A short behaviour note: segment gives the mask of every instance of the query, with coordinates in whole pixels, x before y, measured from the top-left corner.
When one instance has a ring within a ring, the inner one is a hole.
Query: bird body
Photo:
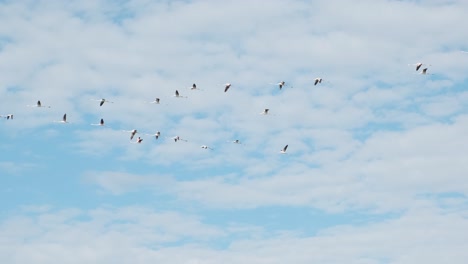
[[[224,92],[227,92],[231,86],[231,83],[227,83],[224,85],[225,89],[224,87]]]
[[[154,136],[156,140],[157,139],[160,137],[160,131],[155,132],[157,133],[151,134],[146,134],[144,135]]]
[[[148,103],[156,104],[160,104],[160,98],[155,98],[155,100],[151,102]]]
[[[40,107],[46,108],[50,108],[50,106],[43,106],[40,100],[39,99],[35,105],[27,105],[27,106],[31,107],[35,107],[42,108]]]
[[[104,126],[105,125],[104,120],[102,117],[100,121],[98,124],[92,124],[90,125],[99,126]]]
[[[315,85],[316,85],[322,82],[322,78],[315,78],[314,86]]]
[[[212,148],[211,148],[206,145],[202,145],[201,148],[204,149],[208,149],[212,150]]]
[[[176,90],[174,96],[174,97],[179,98],[188,98],[185,96],[181,96],[178,90]]]
[[[286,154],[286,153],[288,146],[289,145],[285,145],[283,149],[280,150],[281,155],[282,154]]]

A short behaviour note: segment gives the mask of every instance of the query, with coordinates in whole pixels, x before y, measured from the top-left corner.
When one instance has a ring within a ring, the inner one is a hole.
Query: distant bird
[[[205,145],[202,145],[201,148],[206,149],[208,149],[213,150],[213,149]]]
[[[154,136],[157,140],[160,136],[160,131],[155,132],[157,133],[151,134],[146,134],[144,135]]]
[[[236,139],[236,140],[230,142],[237,144],[243,144],[239,141],[241,140]]]
[[[104,126],[105,124],[104,123],[104,119],[101,118],[100,121],[100,123],[96,124],[92,124],[90,125],[97,126]]]
[[[197,88],[197,86],[194,82],[190,88],[192,90],[200,90],[201,92],[202,89]]]
[[[111,103],[115,103],[110,101],[109,101],[103,98],[101,99],[90,99],[94,101],[98,101],[101,103],[98,105],[102,106],[105,102]]]
[[[223,86],[225,86],[224,92],[227,92],[231,86],[231,83],[227,83]]]
[[[155,100],[151,102],[148,103],[159,104],[160,104],[160,98],[155,98]]]
[[[69,123],[67,120],[67,114],[65,113],[62,118],[63,119],[59,121],[55,121],[53,122],[62,123]]]
[[[174,142],[183,141],[187,142],[187,140],[183,139],[182,139],[178,136],[176,136],[172,138],[174,141]]]
[[[415,70],[418,71],[419,71],[420,68],[424,65],[426,65],[421,62],[417,62],[419,63],[412,64],[408,64],[409,66],[413,65],[411,66],[416,66]],[[431,66],[430,64],[427,66]]]
[[[128,132],[132,135],[130,135],[130,139],[131,141],[134,137],[136,133],[137,135],[138,131],[135,129],[131,130],[123,130],[121,131]]]
[[[138,137],[136,143],[140,143],[144,140],[142,138]]]
[[[259,114],[266,115],[269,113],[269,109],[264,109],[263,112],[262,112]]]
[[[280,151],[281,154],[286,154],[286,151],[288,147],[288,145],[285,145],[283,149],[281,150]]]
[[[416,71],[417,71],[421,68],[422,64],[423,63],[417,63],[416,66]]]
[[[421,72],[420,74],[425,75],[433,75],[428,73],[427,72],[428,68],[424,68]]]
[[[280,90],[284,87],[286,86],[286,85],[285,81],[283,81],[276,83],[272,83],[273,85],[277,85],[278,86]]]
[[[13,114],[9,114],[7,115],[0,115],[0,117],[6,118],[7,120],[12,119],[13,119],[14,115]]]
[[[314,85],[318,85],[317,84],[322,82],[322,78],[315,78],[315,79]]]
[[[26,105],[29,107],[41,107],[50,108],[50,106],[42,106],[41,102],[39,99],[35,105]]]
[[[179,98],[186,98],[188,97],[182,96],[181,96],[178,90],[176,90],[174,96],[174,97]]]

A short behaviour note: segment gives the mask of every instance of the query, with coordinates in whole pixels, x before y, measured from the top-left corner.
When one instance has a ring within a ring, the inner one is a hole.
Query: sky
[[[0,258],[3,263],[167,263],[179,264],[312,263],[466,263],[468,243],[468,51],[468,1],[458,0],[374,0],[338,1],[316,0],[226,1],[102,0],[90,1],[2,0],[0,4],[0,116],[13,115],[14,119],[0,119]],[[428,74],[414,70],[419,61]],[[93,126],[103,117],[105,126]],[[129,130],[139,131],[131,141]],[[231,83],[230,89],[224,93],[224,83]],[[68,123],[59,122],[66,113]],[[314,86],[314,78],[324,79]],[[194,82],[200,90],[190,90]],[[39,99],[44,107],[34,107]],[[282,90],[276,84],[286,81]],[[149,103],[160,97],[160,104]],[[175,90],[179,91],[181,98],[174,97]],[[99,106],[102,97],[109,101]],[[161,132],[158,140],[151,134]],[[286,154],[279,153],[288,144]],[[184,140],[174,142],[175,135]],[[260,113],[269,108],[268,116]]]

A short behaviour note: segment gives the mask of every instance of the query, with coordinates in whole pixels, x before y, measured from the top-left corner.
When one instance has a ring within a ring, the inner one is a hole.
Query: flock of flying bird
[[[137,137],[135,141],[132,141],[135,137],[138,132],[137,128],[132,130],[122,130],[129,133],[130,133],[130,141],[134,143],[142,143],[143,138]],[[420,62],[414,64],[408,64],[416,67],[416,72],[425,75],[430,74],[426,72],[429,68],[425,67],[419,72],[423,65],[432,66],[429,64],[424,64]],[[106,103],[114,103],[103,98],[101,99],[91,99],[99,102],[99,106],[102,107]],[[40,100],[34,105],[27,105],[28,107],[51,108],[51,106],[42,105]],[[71,123],[67,119],[67,115],[66,113],[62,116],[62,120],[54,121],[52,122],[59,123],[64,123],[62,124]],[[144,135],[152,136],[156,139],[159,139],[161,135],[160,130],[155,133],[144,133]],[[284,87],[286,87],[286,81],[282,81],[274,84],[281,90]],[[8,120],[13,120],[14,114],[8,114],[6,115],[0,115],[0,116]],[[175,90],[174,97],[179,98],[189,98],[186,96],[182,96],[177,89]],[[90,125],[97,126],[105,126],[104,118],[101,118],[99,123],[92,124]],[[322,78],[314,78],[314,85],[322,84],[323,79]],[[185,139],[183,139],[177,136],[171,138],[174,142],[183,141],[188,141]],[[226,93],[231,87],[231,83],[225,83],[224,86],[224,92]],[[288,148],[288,145],[286,145],[278,152],[285,155]],[[155,98],[155,100],[147,103],[160,104],[160,98]],[[265,115],[269,115],[269,109],[265,108],[260,114]],[[200,90],[195,83],[189,88],[192,90]],[[213,149],[206,145],[202,145],[201,148],[204,149]],[[243,144],[237,139],[231,142],[237,144]]]

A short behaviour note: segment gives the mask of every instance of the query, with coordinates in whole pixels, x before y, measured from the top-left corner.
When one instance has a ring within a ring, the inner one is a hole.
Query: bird
[[[3,117],[7,119],[7,120],[12,119],[13,119],[14,115],[13,114],[10,114],[6,115],[0,115],[0,117]]]
[[[284,87],[286,86],[286,85],[285,81],[283,81],[276,83],[272,83],[273,85],[277,85],[278,86],[280,90]]]
[[[154,136],[157,140],[160,136],[160,131],[155,132],[157,133],[151,134],[146,134],[144,135]]]
[[[286,154],[286,151],[288,147],[288,145],[285,145],[283,149],[280,150],[281,155],[282,154]]]
[[[425,75],[431,75],[433,74],[427,73],[428,68],[424,68],[421,72],[420,74]]]
[[[202,145],[201,148],[204,149],[208,149],[213,150],[213,149],[205,145]]]
[[[314,85],[318,85],[317,84],[322,82],[322,78],[315,78],[315,79]]]
[[[42,105],[40,100],[39,99],[35,105],[26,105],[29,107],[41,107],[50,108],[50,106],[44,106]]]
[[[92,124],[90,125],[97,126],[104,126],[105,125],[104,121],[105,120],[101,118],[100,121],[100,123],[96,124]]]
[[[263,112],[262,112],[259,114],[266,115],[269,113],[269,109],[264,109]]]
[[[174,141],[174,142],[183,141],[187,142],[187,140],[183,139],[182,139],[178,136],[176,136],[172,138]]]
[[[175,92],[175,93],[174,97],[179,98],[188,98],[184,96],[181,96],[178,90],[177,89]]]
[[[192,90],[203,90],[198,88],[197,87],[197,86],[194,82],[190,88]]]
[[[422,64],[423,63],[417,63],[416,66],[416,71],[417,71],[421,68]]]
[[[226,83],[225,86],[224,92],[227,92],[231,86],[231,83]]]
[[[68,123],[69,123],[67,120],[67,114],[65,113],[62,118],[62,120],[58,121],[53,121],[59,123],[65,123],[63,124]]]
[[[160,104],[160,98],[155,98],[155,100],[151,102],[148,103],[156,104]]]
[[[230,141],[235,144],[242,144],[240,140],[238,139],[237,139],[233,141]]]
[[[106,102],[111,103],[115,103],[110,101],[109,101],[103,98],[101,99],[90,99],[94,101],[99,101],[100,102],[99,106],[101,106]]]
[[[419,71],[419,70],[423,65],[427,65],[421,62],[417,62],[419,63],[411,64],[407,64],[410,66],[416,66],[415,70],[418,71]],[[429,63],[428,66],[431,66]]]
[[[142,138],[138,137],[136,143],[140,143],[144,140]]]
[[[135,129],[131,130],[122,130],[123,132],[127,132],[131,133],[130,139],[131,141],[134,137],[136,133],[137,133],[139,132]]]

